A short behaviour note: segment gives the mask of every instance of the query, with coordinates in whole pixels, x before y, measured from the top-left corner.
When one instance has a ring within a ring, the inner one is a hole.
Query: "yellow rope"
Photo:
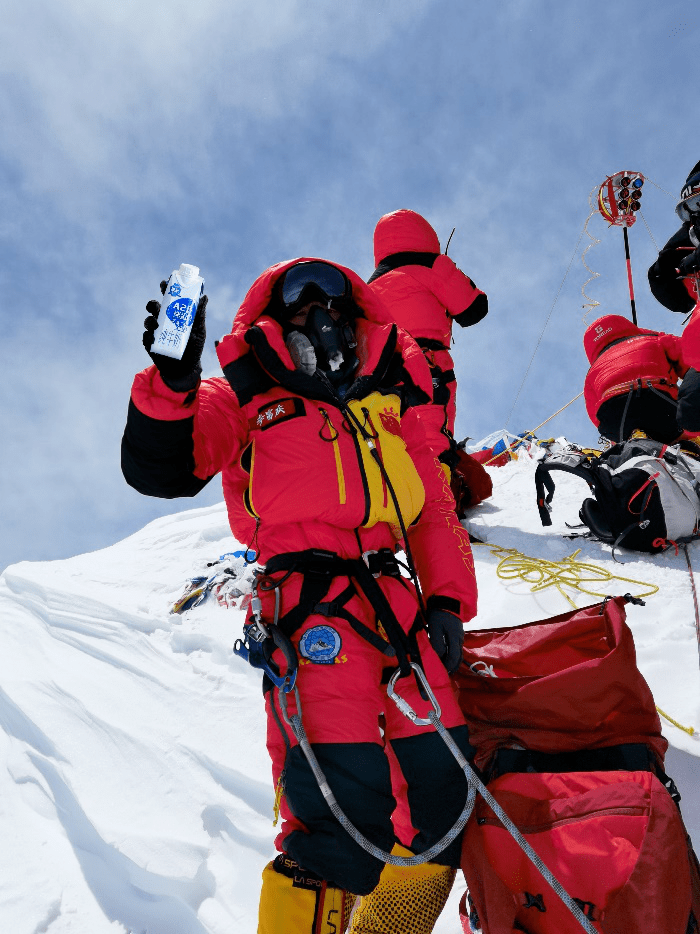
[[[688,727],[684,726],[677,721],[671,717],[657,706],[656,708],[657,712],[669,722],[681,730],[692,736],[695,735],[695,730],[692,726]]]
[[[557,562],[527,556],[516,550],[488,543],[473,543],[485,545],[495,557],[501,557],[495,573],[501,580],[510,581],[519,579],[531,585],[530,592],[539,592],[550,587],[555,587],[575,610],[576,605],[564,588],[566,588],[598,598],[603,598],[610,594],[591,589],[587,585],[600,585],[613,580],[624,581],[637,587],[648,588],[634,595],[641,598],[654,595],[660,589],[657,585],[618,575],[598,565],[575,560],[582,550],[578,549],[569,556]]]

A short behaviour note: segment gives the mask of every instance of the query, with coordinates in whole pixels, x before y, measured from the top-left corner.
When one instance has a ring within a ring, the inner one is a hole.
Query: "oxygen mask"
[[[294,329],[288,334],[287,345],[296,368],[311,376],[318,368],[333,384],[338,385],[345,381],[354,370],[358,362],[354,350],[356,342],[352,328],[348,320],[336,311],[316,303],[312,303],[303,321],[293,321]]]

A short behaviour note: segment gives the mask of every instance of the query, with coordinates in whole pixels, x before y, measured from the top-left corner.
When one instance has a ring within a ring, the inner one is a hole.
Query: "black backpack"
[[[584,501],[578,514],[582,522],[596,538],[613,546],[613,552],[618,545],[634,550],[648,552],[660,552],[673,543],[686,542],[698,537],[700,521],[700,461],[679,446],[668,446],[650,439],[632,439],[616,445],[599,455],[578,451],[548,455],[538,464],[535,475],[538,508],[543,526],[551,525],[550,506],[555,488],[551,473],[555,470],[562,470],[584,478],[594,496]]]

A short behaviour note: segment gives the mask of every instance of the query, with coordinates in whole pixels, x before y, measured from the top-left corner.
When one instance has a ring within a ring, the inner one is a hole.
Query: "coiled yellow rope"
[[[609,592],[591,589],[591,585],[599,586],[613,580],[622,581],[644,589],[640,592],[631,595],[641,598],[654,595],[660,589],[657,585],[618,575],[596,564],[576,560],[582,549],[578,549],[569,556],[559,561],[551,561],[527,556],[516,550],[492,544],[473,543],[488,548],[494,556],[501,558],[495,572],[499,578],[506,581],[521,580],[531,585],[530,592],[539,592],[550,587],[557,589],[573,608],[578,608],[564,588],[599,598],[604,598]]]

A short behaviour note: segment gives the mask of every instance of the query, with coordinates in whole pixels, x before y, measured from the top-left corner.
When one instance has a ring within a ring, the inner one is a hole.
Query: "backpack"
[[[700,915],[700,871],[678,807],[679,793],[663,770],[666,745],[650,689],[637,667],[633,636],[625,620],[625,597],[619,597],[525,625],[465,633],[464,662],[455,676],[461,705],[476,751],[475,762],[494,797],[598,931],[608,934],[639,934],[643,931],[671,934],[697,934]],[[475,809],[464,834],[462,866],[468,888],[459,908],[464,934],[580,934],[582,928],[481,797],[477,797]]]
[[[467,509],[472,508],[491,496],[493,491],[492,480],[488,472],[477,459],[460,448],[456,452],[456,462],[451,471],[451,490],[455,499],[457,517],[461,520],[465,518]]]
[[[538,465],[535,474],[538,507],[542,524],[551,526],[550,507],[555,488],[551,475],[553,470],[562,470],[584,478],[594,496],[583,501],[579,514],[582,522],[596,538],[613,546],[613,553],[618,544],[633,550],[648,552],[662,551],[672,543],[686,542],[698,537],[700,518],[700,462],[679,445],[670,446],[648,439],[632,439],[615,445],[600,455],[579,451],[546,455]]]

